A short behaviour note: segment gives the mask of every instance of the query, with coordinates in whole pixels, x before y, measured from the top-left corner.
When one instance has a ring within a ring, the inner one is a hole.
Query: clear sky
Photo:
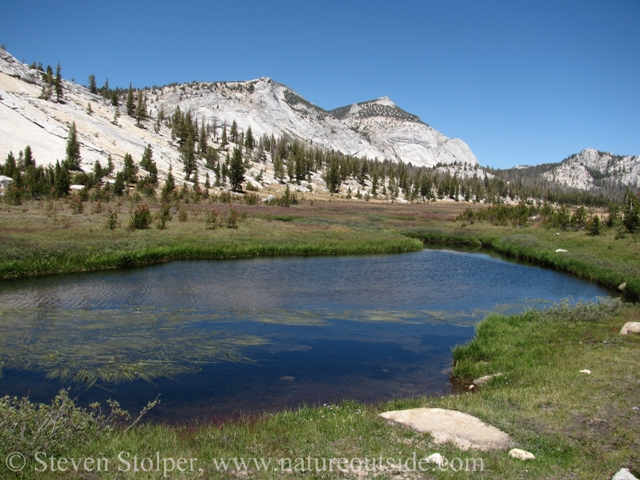
[[[286,85],[320,107],[328,109],[385,96],[449,137],[458,137],[468,143],[482,165],[504,168],[516,165],[555,162],[588,147],[620,154],[640,155],[640,0],[530,0],[354,1],[349,0],[239,1],[199,1],[140,0],[96,2],[57,0],[2,0],[0,11],[0,44],[20,60],[55,65],[60,61],[63,77],[85,84],[90,73],[95,74],[99,87],[108,76],[110,86],[148,86],[190,81],[246,80],[266,76]]]

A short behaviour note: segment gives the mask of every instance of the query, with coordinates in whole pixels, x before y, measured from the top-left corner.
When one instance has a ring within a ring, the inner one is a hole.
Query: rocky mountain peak
[[[421,123],[420,118],[401,109],[395,103],[385,96],[378,99],[358,103],[338,108],[328,112],[335,117],[342,120],[359,119],[363,119],[377,117],[388,119],[393,119],[401,121]]]

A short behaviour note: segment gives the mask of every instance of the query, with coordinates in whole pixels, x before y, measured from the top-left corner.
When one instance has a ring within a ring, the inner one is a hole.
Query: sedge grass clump
[[[538,317],[540,321],[555,321],[574,322],[578,321],[585,322],[599,322],[602,318],[619,314],[623,306],[622,300],[618,298],[607,297],[597,302],[585,302],[581,301],[572,306],[567,299],[539,312]]]

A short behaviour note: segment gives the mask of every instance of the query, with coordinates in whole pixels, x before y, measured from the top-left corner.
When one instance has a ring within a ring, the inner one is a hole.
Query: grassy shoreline
[[[143,458],[179,458],[196,459],[196,471],[172,472],[165,478],[235,478],[246,475],[234,465],[227,471],[218,471],[215,461],[220,458],[294,459],[319,458],[410,458],[415,453],[421,459],[437,451],[448,459],[482,458],[485,471],[432,471],[429,478],[609,478],[623,466],[640,472],[640,409],[640,375],[637,368],[640,351],[640,336],[619,336],[620,327],[627,321],[640,321],[640,307],[611,300],[602,304],[573,306],[559,305],[547,311],[532,311],[512,316],[490,315],[479,326],[474,340],[453,350],[454,376],[464,384],[484,374],[502,373],[478,392],[447,396],[410,398],[374,405],[352,402],[245,417],[216,423],[178,426],[139,424],[125,432],[123,426],[104,430],[94,437],[76,434],[47,448],[49,456],[81,458],[105,456],[113,468],[105,474],[44,471],[36,478],[162,478],[162,472],[116,471],[120,451]],[[171,242],[194,247],[183,251],[195,255],[201,247],[228,257],[233,246],[239,255],[272,252],[281,243],[289,241],[280,255],[299,247],[309,255],[324,247],[326,254],[385,253],[387,247],[418,249],[424,244],[487,247],[496,253],[570,272],[614,288],[626,281],[628,297],[637,298],[640,290],[640,260],[635,239],[615,240],[612,233],[590,238],[582,232],[555,232],[533,227],[519,229],[481,225],[465,226],[448,221],[458,206],[368,206],[356,207],[328,203],[318,208],[307,207],[288,210],[248,209],[246,222],[237,229],[218,229],[213,233],[204,231],[195,211],[179,230],[173,222],[167,231],[96,232],[93,219],[55,230],[53,240],[35,235],[42,255],[66,244],[60,263],[83,242],[95,250],[112,248],[95,255],[117,255],[117,250],[155,252],[132,258],[134,262],[155,258],[170,258]],[[430,437],[387,424],[377,416],[382,411],[426,406],[454,409],[472,414],[510,434],[518,446],[534,453],[538,459],[525,463],[507,458],[506,452],[463,452],[449,445],[435,445]],[[288,471],[264,470],[249,464],[249,478],[336,478],[334,473],[304,468]],[[3,242],[13,245],[8,254],[17,256],[42,219],[34,214],[34,225],[18,228],[4,235]],[[372,472],[339,472],[342,478],[424,478],[424,473],[385,469]],[[28,465],[31,474],[12,474],[0,463],[0,477],[32,478],[37,464],[31,455]],[[3,461],[12,439],[4,427],[0,451]],[[90,248],[68,263],[71,270],[92,254]],[[39,445],[21,445],[10,448],[32,454]],[[591,375],[579,373],[583,368],[593,371]],[[343,247],[344,242],[354,242],[351,249]],[[368,244],[373,251],[357,251]]]

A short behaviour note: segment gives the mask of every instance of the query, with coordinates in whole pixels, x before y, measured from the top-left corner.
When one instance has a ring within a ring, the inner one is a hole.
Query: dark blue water
[[[472,338],[475,324],[490,311],[517,312],[529,308],[540,308],[562,299],[593,300],[608,293],[597,285],[554,271],[511,263],[486,255],[427,249],[416,253],[380,256],[255,259],[248,260],[176,262],[139,269],[15,280],[0,283],[0,360],[3,364],[0,395],[29,395],[33,401],[49,401],[60,388],[70,386],[82,404],[114,398],[133,412],[161,394],[161,404],[152,411],[151,417],[165,420],[206,419],[238,413],[335,402],[348,398],[371,402],[415,395],[450,392],[451,348]]]

